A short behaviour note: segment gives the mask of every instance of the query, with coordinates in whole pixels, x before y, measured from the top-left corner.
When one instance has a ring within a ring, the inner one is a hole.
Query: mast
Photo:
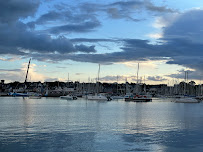
[[[138,63],[137,76],[137,85],[138,83],[138,79],[139,67],[139,63]]]
[[[28,64],[26,75],[25,82],[26,84],[27,81],[28,73],[31,60],[31,57]]]
[[[117,96],[118,94],[118,74],[117,76]]]
[[[96,84],[97,90],[96,88],[97,94],[99,94],[99,89],[100,91],[99,86],[99,79],[100,69],[100,65],[99,63],[98,76]]]
[[[98,81],[99,83],[99,79],[100,69],[100,65],[99,63],[98,75]]]

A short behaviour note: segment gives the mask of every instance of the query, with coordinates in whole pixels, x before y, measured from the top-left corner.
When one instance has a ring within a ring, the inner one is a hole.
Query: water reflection
[[[103,102],[81,100],[73,101],[60,100],[57,98],[43,98],[40,100],[33,100],[18,98],[0,98],[0,151],[17,151],[19,152],[24,151],[76,151],[131,151],[202,151],[203,144],[202,139],[203,133],[202,129],[203,125],[203,111],[202,113],[203,104],[179,104],[155,100],[155,102],[147,103],[139,103],[119,101]]]

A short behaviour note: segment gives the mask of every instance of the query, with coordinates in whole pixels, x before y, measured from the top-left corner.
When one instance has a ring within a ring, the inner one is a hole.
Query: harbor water
[[[198,152],[203,151],[203,103],[175,103],[168,99],[155,99],[151,102],[146,103],[126,102],[122,100],[102,101],[89,101],[84,99],[72,100],[62,100],[58,98],[49,98],[33,99],[18,97],[0,97],[0,152],[76,152],[80,151],[87,152],[116,152],[135,151],[166,152]]]

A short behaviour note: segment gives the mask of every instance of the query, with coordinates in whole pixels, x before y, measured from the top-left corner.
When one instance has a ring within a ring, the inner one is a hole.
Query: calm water
[[[203,103],[194,104],[174,103],[169,100],[164,99],[156,99],[149,103],[143,103],[125,102],[121,100],[117,101],[104,102],[88,101],[82,99],[71,101],[61,100],[58,98],[51,98],[33,99],[17,97],[0,97],[0,152],[8,152],[12,151],[21,152],[67,152],[82,151],[86,152],[105,151],[109,152],[114,151],[143,151],[178,152],[193,151],[198,152],[203,151]]]

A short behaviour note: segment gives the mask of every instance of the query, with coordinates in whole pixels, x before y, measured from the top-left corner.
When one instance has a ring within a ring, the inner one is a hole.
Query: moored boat
[[[76,100],[78,98],[76,96],[68,95],[64,96],[60,96],[60,99],[71,100]]]
[[[140,102],[151,102],[152,101],[152,97],[148,95],[127,95],[129,96],[125,96],[125,101],[129,101]]]

